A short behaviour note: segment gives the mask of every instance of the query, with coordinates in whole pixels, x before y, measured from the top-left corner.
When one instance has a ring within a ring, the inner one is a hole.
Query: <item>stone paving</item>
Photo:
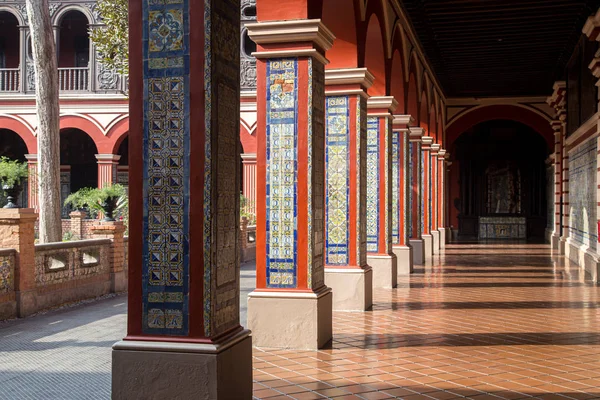
[[[600,288],[586,281],[577,268],[550,254],[547,245],[487,245],[463,244],[449,246],[445,254],[429,266],[418,268],[413,276],[400,279],[398,289],[375,291],[375,305],[372,311],[364,313],[334,313],[334,340],[329,348],[319,351],[294,351],[254,349],[254,394],[256,399],[323,399],[451,399],[458,398],[487,399],[600,399]],[[24,319],[0,323],[0,399],[110,399],[110,346],[125,335],[126,297],[121,295]],[[252,288],[254,280],[253,265],[242,267],[242,320],[245,321],[245,296]]]

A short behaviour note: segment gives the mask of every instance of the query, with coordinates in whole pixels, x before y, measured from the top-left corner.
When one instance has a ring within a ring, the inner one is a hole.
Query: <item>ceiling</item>
[[[582,29],[587,17],[595,13],[600,5],[600,0],[400,0],[408,14],[429,60],[445,92],[447,97],[478,97],[551,95],[554,81],[563,79],[563,71],[582,33]]]

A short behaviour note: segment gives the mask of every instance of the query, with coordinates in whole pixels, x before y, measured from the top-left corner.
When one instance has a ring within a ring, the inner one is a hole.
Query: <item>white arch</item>
[[[59,27],[65,14],[71,11],[76,11],[80,12],[85,16],[88,21],[88,25],[94,24],[95,22],[94,18],[90,10],[85,7],[75,4],[69,4],[62,7],[57,10],[52,18],[52,24]]]

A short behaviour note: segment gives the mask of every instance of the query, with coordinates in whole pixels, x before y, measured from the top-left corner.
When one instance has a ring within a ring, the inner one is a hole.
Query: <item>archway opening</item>
[[[98,170],[97,161],[95,155],[98,154],[97,148],[93,140],[88,134],[81,130],[73,128],[61,129],[60,152],[61,176],[61,203],[64,203],[64,199],[71,193],[86,187],[98,187]],[[63,206],[63,218],[68,217],[69,210]]]
[[[386,78],[385,61],[384,38],[380,23],[376,15],[372,14],[368,25],[365,39],[364,62],[364,66],[372,73],[375,78],[373,84],[368,90],[368,94],[372,96],[386,96]]]
[[[545,161],[548,155],[548,151],[544,137],[530,127],[516,121],[504,120],[493,120],[478,124],[464,132],[456,141],[454,147],[454,159],[457,165],[458,177],[454,176],[451,184],[452,214],[458,221],[458,237],[470,239],[543,239],[545,232],[547,215],[546,182],[546,170]]]
[[[25,162],[27,161],[25,156],[28,152],[25,141],[14,131],[7,129],[0,129],[0,157],[6,157],[12,160],[16,160],[21,162]],[[23,183],[21,192],[17,198],[17,206],[25,208],[28,204],[28,183],[26,179]],[[6,204],[6,200],[4,192],[0,190],[0,207]]]
[[[60,89],[64,91],[79,91],[88,89],[89,81],[90,45],[89,30],[89,22],[86,16],[80,11],[74,10],[66,13],[62,18],[60,23],[59,50],[58,64],[59,68],[59,81]]]
[[[20,38],[19,25],[17,18],[13,14],[3,11],[0,14],[0,91],[5,92],[19,91],[19,77],[20,55],[20,42],[14,38]]]
[[[121,184],[127,188],[129,184],[129,138],[127,134],[123,139],[119,146],[117,153],[120,157],[118,166],[117,167],[117,183]]]

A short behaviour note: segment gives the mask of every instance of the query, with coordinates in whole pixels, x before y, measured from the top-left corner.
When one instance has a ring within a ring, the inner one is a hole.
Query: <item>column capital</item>
[[[588,17],[582,31],[590,40],[594,40],[599,41],[600,39],[600,10],[598,10],[595,15]]]
[[[95,156],[99,164],[100,163],[113,164],[118,163],[121,157],[120,155],[110,154],[96,154]]]
[[[410,127],[409,130],[410,130],[410,134],[409,138],[410,142],[421,142],[424,135],[424,129],[420,127]]]
[[[306,20],[298,20],[282,21],[249,23],[245,25],[248,31],[250,37],[256,44],[260,46],[259,50],[252,54],[257,58],[267,58],[303,56],[308,57],[314,57],[320,60],[324,64],[328,63],[324,55],[325,52],[331,48],[335,39],[335,35],[324,25],[320,19],[310,19]],[[287,48],[291,43],[301,45],[296,48],[292,49]]]
[[[242,155],[241,153],[242,162],[245,163],[256,163],[257,158],[257,154],[255,153],[243,153]]]
[[[342,69],[331,69],[325,71],[325,83],[326,87],[325,92],[326,96],[335,95],[359,94],[367,98],[368,96],[366,92],[372,85],[375,79],[373,75],[369,72],[367,68],[346,68]]]
[[[430,147],[430,149],[431,155],[437,157],[438,153],[441,148],[441,145],[436,143],[433,143]]]
[[[25,157],[28,163],[37,163],[38,159],[38,154],[25,154]]]
[[[392,114],[398,106],[398,102],[394,98],[393,96],[372,96],[367,101],[367,110],[369,116],[377,116],[392,117]]]
[[[438,160],[444,160],[446,157],[447,151],[444,149],[440,149],[438,152]]]
[[[557,109],[564,103],[566,91],[566,81],[556,81],[553,86],[553,94],[547,98],[546,102],[553,108]]]
[[[394,115],[393,118],[393,125],[394,129],[410,129],[409,126],[410,125],[414,123],[414,118],[410,115]]]
[[[430,151],[434,142],[434,138],[429,136],[423,136],[421,140],[422,140],[422,150],[425,151]]]
[[[592,72],[592,73],[596,78],[600,78],[600,50],[596,52],[595,56],[592,60],[588,66],[588,67]]]

